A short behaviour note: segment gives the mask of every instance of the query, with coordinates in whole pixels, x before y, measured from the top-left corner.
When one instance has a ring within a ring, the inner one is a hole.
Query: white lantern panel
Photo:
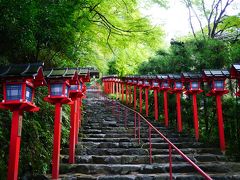
[[[22,96],[22,86],[21,84],[13,85],[7,84],[9,85],[6,85],[7,96],[6,99],[9,100],[20,100]]]
[[[78,85],[71,85],[70,88],[70,90],[78,90]]]
[[[26,89],[26,100],[29,102],[33,101],[32,100],[32,93],[33,91],[31,87],[27,86]]]
[[[182,83],[181,82],[177,82],[176,81],[175,86],[177,89],[181,89],[182,87]]]
[[[199,83],[197,82],[191,82],[191,88],[194,89],[199,89]]]
[[[61,96],[63,93],[63,84],[51,84],[51,96]]]
[[[224,89],[224,81],[214,81],[214,87],[217,89]]]
[[[69,87],[67,85],[65,88],[65,96],[68,96],[69,92]]]
[[[148,81],[144,81],[144,85],[149,85],[149,82]]]
[[[162,85],[163,88],[168,88],[169,86],[168,82],[163,82]]]
[[[153,86],[156,87],[160,86],[159,85],[159,83],[155,82],[153,82]]]

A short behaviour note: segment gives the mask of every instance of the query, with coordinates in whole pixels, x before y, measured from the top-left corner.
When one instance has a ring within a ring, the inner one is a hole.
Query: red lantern
[[[198,142],[199,136],[199,128],[198,124],[199,124],[198,120],[197,99],[197,94],[203,92],[200,85],[202,75],[198,73],[182,73],[182,80],[185,84],[186,88],[186,90],[185,94],[192,95],[193,103],[193,117],[194,121],[195,137]]]
[[[54,139],[53,146],[52,167],[52,178],[56,180],[59,176],[60,151],[61,129],[61,124],[62,118],[61,114],[62,110],[62,104],[67,104],[71,102],[71,100],[69,96],[70,85],[71,81],[75,81],[79,78],[78,77],[76,70],[68,69],[69,68],[66,68],[62,69],[53,69],[44,71],[44,73],[47,79],[48,85],[49,94],[48,96],[44,98],[44,100],[50,103],[55,105],[55,109],[54,130]]]
[[[232,79],[236,79],[237,81],[237,86],[238,90],[235,94],[237,95],[235,96],[240,96],[240,64],[233,64],[230,70],[230,74]]]
[[[169,74],[168,77],[169,81],[172,83],[172,87],[171,92],[172,93],[176,94],[176,102],[177,118],[177,122],[178,132],[182,132],[182,126],[181,109],[181,94],[183,90],[183,84],[181,80],[181,76],[176,74]]]
[[[163,93],[164,99],[164,118],[165,126],[168,127],[168,121],[169,123],[168,116],[168,92],[170,88],[170,83],[168,77],[168,75],[157,75],[157,78],[160,84],[160,91],[164,92]]]
[[[36,87],[46,85],[44,78],[42,69],[43,63],[37,63],[33,64],[12,65],[5,67],[0,67],[0,77],[3,84],[3,100],[0,104],[0,108],[7,109],[13,112],[12,117],[11,133],[10,142],[9,158],[8,165],[8,180],[18,180],[18,169],[19,157],[20,145],[22,126],[22,115],[24,111],[30,112],[34,112],[40,109],[33,103],[35,89]]]
[[[218,125],[219,136],[220,144],[220,149],[223,151],[225,151],[225,145],[224,128],[222,111],[222,107],[221,98],[223,95],[228,93],[228,90],[225,89],[225,82],[226,78],[228,78],[230,74],[229,73],[227,70],[203,70],[203,80],[209,83],[211,88],[209,93],[206,95],[211,96],[215,96],[216,98],[217,109]]]

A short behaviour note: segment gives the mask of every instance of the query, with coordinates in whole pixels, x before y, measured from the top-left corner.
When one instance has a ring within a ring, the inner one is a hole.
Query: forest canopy
[[[137,72],[137,65],[147,59],[156,50],[162,45],[163,31],[160,27],[153,27],[148,19],[140,14],[137,0],[126,1],[124,0],[119,1],[111,0],[77,0],[79,1],[68,0],[44,1],[24,0],[14,1],[2,0],[0,3],[1,12],[0,21],[0,62],[3,64],[15,62],[20,63],[41,61],[45,62],[45,66],[56,66],[60,67],[73,66],[94,66],[104,73],[108,72],[108,62],[116,64],[116,72],[122,74]],[[158,1],[161,5],[165,5],[166,1]]]

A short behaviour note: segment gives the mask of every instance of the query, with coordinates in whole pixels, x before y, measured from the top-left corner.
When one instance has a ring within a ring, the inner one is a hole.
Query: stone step
[[[148,155],[149,153],[148,149],[136,148],[127,148],[129,149],[123,148],[90,148],[82,147],[76,149],[76,155],[100,155],[98,156],[107,155]],[[218,155],[222,155],[222,153],[214,148],[185,148],[181,149],[181,151],[186,154],[206,154],[206,153]],[[168,149],[152,149],[152,154],[154,155],[158,155],[169,154],[169,153]],[[62,155],[68,155],[69,151],[69,149],[67,148],[63,148],[61,152]],[[173,154],[179,154],[174,151],[176,150],[173,150]]]
[[[150,143],[149,142],[145,143],[131,142],[79,142],[76,147],[77,149],[81,147],[92,148],[141,148],[148,149],[150,145]],[[177,143],[173,143],[179,148],[202,148],[205,146],[201,143],[197,142],[193,143],[189,142],[179,142]],[[168,149],[169,146],[168,143],[163,142],[161,143],[152,143],[152,148],[161,149]]]
[[[104,164],[149,164],[149,155],[141,155],[135,156],[137,155],[131,155],[105,156],[90,155],[86,155],[84,156],[76,156],[76,163],[83,163]],[[188,154],[188,156],[192,161],[196,163],[199,162],[216,162],[225,161],[226,159],[223,155],[205,154],[200,155],[192,154]],[[168,163],[169,161],[169,155],[165,154],[166,155],[153,155],[152,158],[153,163]],[[181,155],[174,154],[173,156],[172,154],[172,161],[176,163],[177,162],[184,162],[184,161]],[[62,162],[64,163],[68,163],[68,155],[66,155],[62,157]]]
[[[60,172],[61,174],[68,173],[77,173],[98,174],[112,174],[125,175],[134,173],[147,174],[161,173],[165,173],[169,172],[169,163],[154,164],[70,164],[72,165],[62,163],[60,167]],[[199,167],[203,170],[208,173],[223,173],[234,172],[231,168],[232,166],[228,164],[227,166],[225,163],[217,162],[219,163],[198,163]],[[182,163],[173,163],[172,166],[172,171],[175,173],[189,173],[197,171],[189,164],[184,162],[180,162]]]
[[[84,133],[85,138],[86,137],[93,138],[121,138],[128,137],[132,138],[134,137],[134,133],[110,133],[112,134],[98,133],[93,134],[91,133]],[[186,135],[170,134],[170,135],[166,137],[170,138],[185,137],[187,137]],[[147,133],[143,133],[143,131],[140,135],[141,138],[148,138],[149,134]],[[152,134],[151,137],[154,138],[160,138],[160,135],[156,134]],[[138,136],[138,133],[137,134]],[[81,134],[80,135],[81,137]]]
[[[84,142],[138,142],[138,139],[136,138],[81,138],[81,141]],[[192,138],[180,138],[182,139],[176,138],[168,138],[172,141],[170,142],[194,142],[194,139]],[[152,142],[154,143],[165,142],[162,138],[151,138]],[[145,142],[149,142],[149,138],[141,138],[141,141],[145,143]]]
[[[169,173],[165,173],[147,174],[125,175],[92,175],[77,173],[73,174],[70,174],[60,175],[60,178],[63,180],[169,180]],[[200,175],[196,173],[187,174],[181,173],[173,173],[172,176],[173,176],[173,180],[204,180],[204,178]],[[240,175],[236,173],[235,174],[229,173],[221,173],[215,174],[211,173],[210,175],[213,179],[218,180],[238,180],[240,179]]]

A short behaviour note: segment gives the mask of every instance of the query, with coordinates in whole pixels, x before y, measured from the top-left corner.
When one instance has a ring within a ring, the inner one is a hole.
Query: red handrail
[[[150,164],[152,161],[152,151],[151,146],[152,148],[151,141],[151,133],[152,129],[156,131],[160,136],[160,137],[164,139],[164,141],[168,143],[169,147],[169,167],[170,179],[172,179],[172,157],[171,159],[172,153],[172,149],[175,149],[182,157],[185,161],[186,161],[198,172],[206,179],[208,180],[212,180],[212,178],[207,174],[197,165],[189,158],[166,137],[154,126],[142,115],[138,112],[132,109],[127,106],[124,105],[117,101],[114,101],[117,103],[122,106],[138,115],[138,119],[139,123],[138,126],[139,132],[138,130],[139,144],[140,142],[140,117],[148,124],[149,128],[149,132],[150,148]],[[136,136],[136,129],[135,130],[134,128],[135,138]],[[136,125],[134,121],[134,123],[135,129],[136,127]],[[136,116],[134,117],[136,118]],[[136,121],[136,119],[134,120]]]

